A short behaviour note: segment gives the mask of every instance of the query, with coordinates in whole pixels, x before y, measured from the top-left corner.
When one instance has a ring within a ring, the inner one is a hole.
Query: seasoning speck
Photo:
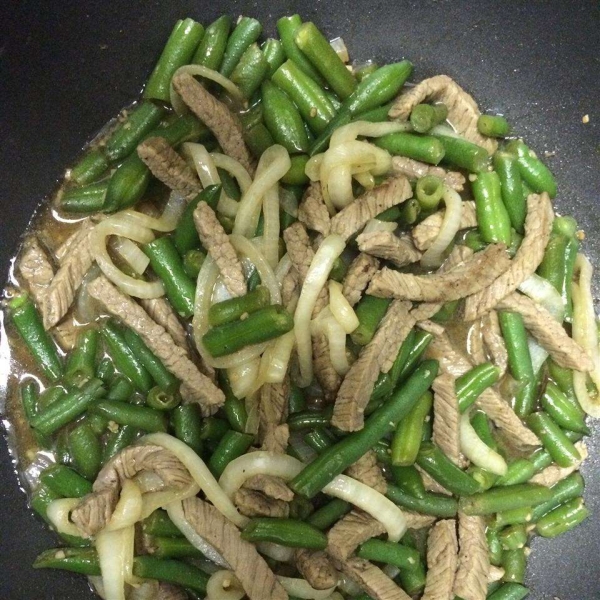
[[[582,117],[582,123],[585,124],[589,123],[590,121],[590,119],[589,114],[587,114]]]

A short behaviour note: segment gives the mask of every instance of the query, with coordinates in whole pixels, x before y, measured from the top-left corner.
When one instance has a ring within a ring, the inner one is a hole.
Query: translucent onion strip
[[[331,234],[325,238],[319,247],[312,261],[301,291],[294,317],[294,326],[300,371],[300,375],[298,384],[302,387],[307,387],[311,382],[313,378],[312,349],[311,343],[310,324],[312,312],[319,294],[326,282],[335,260],[343,251],[345,247],[345,241],[337,234]]]
[[[294,550],[293,548],[270,542],[258,542],[256,545],[257,550],[264,555],[280,562],[287,562],[291,561],[294,555]]]
[[[174,230],[180,217],[186,205],[186,200],[178,193],[172,192],[169,197],[162,214],[159,218],[152,217],[141,212],[130,209],[121,211],[113,216],[130,221],[135,224],[157,231],[166,233]]]
[[[209,579],[206,586],[207,600],[240,600],[245,596],[245,592],[240,582],[233,572],[229,570],[221,570],[214,572]]]
[[[150,260],[138,246],[128,238],[118,237],[114,237],[110,243],[112,249],[131,267],[133,271],[139,275],[144,273],[149,264]]]
[[[369,233],[382,231],[391,232],[395,231],[398,227],[397,223],[393,222],[389,222],[383,221],[376,218],[369,220],[363,229],[363,233]]]
[[[367,190],[372,190],[375,186],[375,179],[373,175],[369,172],[360,172],[354,174],[354,177],[359,184],[363,186]]]
[[[439,267],[443,260],[443,255],[453,240],[460,227],[462,211],[462,200],[459,194],[454,190],[448,186],[444,185],[443,199],[445,204],[445,208],[443,220],[438,234],[434,241],[421,258],[421,265],[428,268]]]
[[[335,586],[324,590],[318,590],[312,587],[305,579],[277,576],[278,581],[279,581],[289,595],[297,598],[309,600],[325,600],[331,596],[335,589]]]
[[[460,440],[461,450],[466,457],[474,464],[494,474],[501,476],[505,474],[507,469],[507,464],[502,456],[484,443],[479,437],[470,422],[470,418],[468,412],[462,415],[460,423]]]
[[[324,327],[328,341],[331,362],[334,369],[339,375],[344,376],[349,371],[350,367],[346,350],[346,333],[338,321],[332,315],[325,320]]]
[[[236,180],[243,195],[246,192],[252,183],[252,179],[248,172],[240,162],[222,153],[212,152],[211,155],[214,165],[218,168],[223,169],[232,175]]]
[[[96,535],[96,548],[100,565],[105,596],[105,600],[125,600],[125,584],[131,577],[130,573],[132,568],[134,548],[134,527],[113,531],[102,531]]]
[[[562,322],[565,311],[565,307],[563,299],[561,295],[549,281],[536,274],[533,274],[521,283],[518,287],[520,291],[528,296],[537,303],[541,305],[549,311],[556,320]]]
[[[47,517],[58,533],[74,536],[82,537],[82,533],[75,524],[71,522],[69,516],[71,511],[80,503],[80,499],[76,498],[63,498],[51,502],[48,507],[46,513]]]
[[[255,384],[258,378],[261,362],[261,358],[256,358],[231,368],[227,370],[227,373],[233,394],[239,399],[245,398],[249,393],[255,389]]]
[[[288,366],[295,343],[295,334],[293,330],[276,339],[271,348],[270,357],[264,377],[266,383],[282,383],[288,370]]]
[[[376,123],[365,121],[355,121],[337,129],[333,134],[330,141],[330,148],[334,147],[354,141],[359,137],[380,137],[391,133],[412,131],[412,128],[409,122],[382,122]]]
[[[340,59],[345,63],[349,62],[349,54],[343,38],[337,37],[330,41],[330,44]]]
[[[142,495],[140,489],[136,483],[129,479],[125,479],[121,491],[119,500],[105,529],[107,531],[113,531],[132,526],[141,519],[143,506]]]
[[[329,307],[333,316],[342,327],[347,334],[351,333],[359,326],[359,320],[354,310],[345,297],[342,292],[343,286],[339,282],[333,281],[329,281],[329,292],[330,300]]]
[[[275,269],[279,260],[279,247],[280,225],[278,184],[265,191],[263,198],[264,231],[263,238],[263,252],[270,266]]]

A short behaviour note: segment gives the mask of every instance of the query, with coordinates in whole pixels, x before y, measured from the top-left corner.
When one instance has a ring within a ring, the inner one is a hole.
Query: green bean
[[[243,529],[241,534],[242,538],[253,543],[264,541],[276,543],[284,546],[306,548],[317,550],[323,550],[327,545],[327,537],[323,532],[308,523],[296,520],[279,518],[252,518],[249,522]]]
[[[75,469],[84,477],[89,480],[94,480],[101,466],[102,450],[99,439],[90,426],[84,423],[73,429],[69,434],[69,446]]]
[[[107,428],[109,424],[108,420],[101,416],[96,414],[91,413],[85,416],[85,419],[81,422],[87,425],[96,436],[100,436],[104,433]]]
[[[37,404],[38,404],[38,412],[45,409],[51,405],[64,397],[67,393],[67,389],[62,385],[54,385],[46,388],[39,396]]]
[[[40,481],[52,491],[62,497],[72,497],[81,498],[92,491],[92,484],[86,479],[73,470],[62,465],[56,464],[44,469],[40,475]]]
[[[445,104],[440,103],[431,105],[422,103],[415,106],[410,113],[410,122],[414,131],[418,133],[427,133],[435,126],[446,120],[448,114],[448,110]]]
[[[294,185],[304,185],[309,183],[309,179],[305,172],[305,168],[309,158],[307,154],[300,154],[291,156],[291,165],[289,170],[283,177],[281,181],[287,184]]]
[[[177,69],[190,63],[196,49],[204,34],[204,27],[191,19],[185,19],[177,22],[152,73],[144,90],[143,97],[168,102],[170,101],[170,82]]]
[[[492,565],[499,566],[501,565],[503,551],[498,535],[498,531],[492,527],[488,526],[486,529],[486,539],[487,543],[490,562]]]
[[[284,146],[291,153],[308,152],[309,142],[301,115],[287,94],[270,82],[264,82],[261,87],[265,123],[275,142]]]
[[[463,244],[475,252],[478,252],[486,248],[487,244],[483,239],[480,230],[476,229],[467,229],[461,237],[461,243]]]
[[[239,88],[244,98],[250,99],[267,76],[269,69],[269,64],[257,44],[253,43],[246,49],[232,73],[230,78]]]
[[[524,580],[526,567],[526,559],[525,548],[519,548],[521,549],[509,550],[503,550],[502,566],[505,572],[502,581],[522,584]]]
[[[304,436],[304,440],[308,446],[309,446],[318,453],[322,452],[333,445],[337,439],[323,427],[318,427]]]
[[[478,173],[485,170],[489,165],[490,161],[490,157],[488,153],[485,149],[462,138],[437,134],[435,137],[442,143],[445,152],[444,159],[447,163],[474,173]]]
[[[195,281],[206,258],[206,254],[198,249],[193,249],[185,253],[183,257],[183,265],[186,275]]]
[[[54,447],[54,454],[56,458],[57,463],[61,464],[65,466],[71,464],[71,459],[70,452],[68,446],[68,431],[64,429],[56,434],[56,439]]]
[[[412,225],[417,222],[421,213],[421,207],[419,202],[416,198],[412,198],[402,203],[400,210],[399,224],[411,226]]]
[[[294,496],[292,500],[289,503],[289,514],[290,518],[299,520],[304,521],[314,512],[314,508],[310,500],[307,499],[300,496]]]
[[[497,590],[490,595],[488,595],[488,600],[522,600],[528,596],[529,592],[528,588],[516,583],[505,583]]]
[[[245,453],[254,441],[254,436],[236,431],[229,430],[220,440],[208,463],[208,467],[216,478],[219,478],[225,468],[231,461]]]
[[[293,100],[304,120],[315,134],[320,134],[335,115],[335,109],[320,86],[291,60],[288,60],[276,70],[273,76],[273,82],[287,94]]]
[[[258,158],[271,146],[275,144],[273,137],[265,125],[261,122],[250,129],[244,131],[244,140],[253,155]]]
[[[517,162],[514,156],[507,152],[498,151],[494,154],[493,161],[493,165],[500,182],[501,194],[502,200],[510,219],[511,224],[517,232],[523,233],[527,207],[526,200],[523,194],[522,180]]]
[[[518,458],[511,462],[508,466],[507,472],[497,480],[496,484],[499,486],[513,485],[527,482],[537,472],[532,462],[527,459],[522,458]]]
[[[515,525],[527,525],[533,522],[533,509],[530,507],[522,507],[524,508],[513,509],[497,513],[494,523],[495,527],[498,528]]]
[[[330,87],[341,99],[345,99],[353,93],[357,86],[356,81],[352,74],[346,67],[328,41],[313,23],[309,22],[302,25],[297,29],[294,38],[296,44],[328,83]]]
[[[575,443],[579,441],[584,437],[582,433],[572,431],[564,429],[563,432],[566,438],[573,443]]]
[[[331,405],[321,410],[307,410],[295,413],[289,417],[287,422],[290,429],[292,431],[307,429],[323,426],[329,426],[332,414],[333,408]]]
[[[219,70],[221,66],[231,27],[231,18],[227,15],[223,15],[207,27],[204,36],[195,53],[192,60],[193,64],[199,64],[214,70]]]
[[[171,416],[171,423],[176,437],[182,441],[199,455],[201,455],[203,448],[202,425],[202,420],[199,408],[196,404],[186,404],[179,406],[172,411]]]
[[[171,560],[154,558],[150,556],[138,556],[134,559],[133,574],[138,577],[145,579],[152,579],[171,583],[203,593],[205,593],[209,576],[197,567],[177,560]]]
[[[128,404],[119,401],[103,400],[93,406],[93,411],[104,416],[110,420],[124,426],[130,425],[148,432],[166,432],[167,428],[166,419],[163,413],[148,407]]]
[[[247,413],[245,404],[243,399],[239,399],[234,395],[225,371],[221,370],[218,375],[219,386],[225,394],[225,402],[222,408],[232,429],[242,433],[245,431],[247,419]]]
[[[372,339],[392,300],[385,298],[381,298],[365,294],[354,308],[357,317],[359,321],[359,325],[351,334],[351,338],[354,343],[360,346],[366,346]]]
[[[402,570],[412,570],[417,568],[421,561],[419,552],[402,544],[375,539],[370,539],[360,545],[357,551],[357,556],[364,559],[368,560],[392,565]]]
[[[59,569],[89,576],[99,576],[101,573],[97,553],[95,549],[67,548],[59,548],[45,551],[38,555],[32,567],[36,569],[47,568]]]
[[[517,525],[512,525],[503,529],[499,534],[499,539],[504,550],[516,550],[525,547],[527,543],[528,537],[526,529],[521,523]]]
[[[246,319],[220,325],[209,330],[202,339],[206,349],[214,358],[230,354],[246,346],[276,338],[290,331],[293,327],[293,318],[282,306],[273,305],[258,310],[249,315]]]
[[[547,501],[551,498],[551,493],[549,489],[541,485],[529,484],[515,485],[495,488],[469,496],[462,497],[459,502],[459,507],[466,515],[486,515],[521,508],[535,506]]]
[[[433,175],[427,175],[429,176],[422,177],[416,182],[415,194],[423,210],[436,210],[442,198],[444,191],[444,185],[441,179]]]
[[[41,368],[45,376],[54,382],[61,377],[63,368],[56,346],[51,336],[45,329],[40,315],[31,299],[25,292],[12,298],[8,305],[11,318],[14,325],[32,355]]]
[[[103,148],[95,148],[90,151],[70,170],[69,179],[75,182],[79,185],[85,185],[96,181],[101,175],[107,171],[109,167],[109,163]]]
[[[401,569],[398,576],[402,589],[408,594],[413,597],[419,594],[425,586],[426,580],[426,576],[424,562],[421,557],[416,566],[410,570],[406,569]],[[419,550],[412,532],[408,531],[403,537],[401,541],[403,546],[417,550]]]
[[[550,378],[556,383],[563,393],[571,397],[575,397],[575,391],[573,385],[573,370],[558,365],[552,360],[548,360],[547,362]]]
[[[376,123],[379,122],[384,122],[388,120],[388,113],[394,103],[388,103],[381,106],[356,115],[355,120],[358,120]]]
[[[481,115],[478,119],[477,124],[478,132],[485,136],[492,137],[506,137],[510,131],[510,127],[507,121],[504,117],[497,115]]]
[[[182,261],[175,246],[169,237],[163,236],[143,246],[143,250],[150,260],[150,264],[153,270],[163,283],[167,298],[178,313],[185,318],[192,316],[194,311],[195,285],[185,272]]]
[[[392,465],[403,466],[408,466],[414,464],[420,449],[424,422],[431,410],[433,399],[431,392],[427,391],[419,400],[407,415],[402,420],[397,427],[392,441],[391,450]]]
[[[541,399],[541,406],[561,428],[579,432],[589,436],[590,431],[585,422],[585,414],[577,402],[576,398],[570,397],[563,393],[557,385],[550,381],[547,384]]]
[[[79,334],[74,348],[69,355],[65,369],[65,376],[71,381],[75,381],[83,379],[88,380],[94,377],[96,368],[95,364],[97,352],[99,335],[97,330],[93,329],[86,329]]]
[[[111,359],[105,356],[100,362],[96,371],[96,377],[102,380],[106,385],[110,384],[115,375],[115,370],[114,365]]]
[[[306,399],[304,395],[303,390],[296,385],[292,383],[290,389],[288,401],[288,411],[290,415],[306,410]]]
[[[267,77],[272,78],[277,69],[286,61],[286,55],[280,40],[273,38],[268,38],[263,44],[261,49],[264,57],[268,65]]]
[[[363,429],[352,433],[326,451],[306,467],[291,481],[290,486],[294,491],[310,499],[329,482],[362,456],[383,437],[394,429],[399,421],[408,413],[425,391],[429,389],[431,383],[437,374],[438,368],[438,362],[429,360],[422,363],[404,385],[397,389],[386,403],[372,414],[366,421]]]
[[[153,537],[150,542],[150,545],[153,550],[152,555],[159,559],[186,558],[200,558],[204,555],[186,539],[182,537]]]
[[[214,417],[208,417],[203,420],[200,429],[201,440],[214,441],[218,442],[230,429],[228,422],[222,419]]]
[[[533,151],[524,144],[522,140],[514,140],[507,145],[506,150],[517,157],[517,161],[522,178],[533,191],[537,193],[547,192],[551,199],[556,196],[557,186],[554,177],[546,165],[537,157]]]
[[[220,73],[226,77],[230,76],[239,62],[246,49],[258,39],[262,31],[262,25],[255,19],[247,17],[242,17],[237,23],[227,42],[223,60],[220,67]]]
[[[391,472],[394,483],[404,492],[421,499],[426,498],[426,492],[421,475],[417,469],[412,465],[408,466],[391,466]]]
[[[417,330],[414,337],[414,342],[409,352],[404,365],[400,371],[398,378],[399,383],[405,381],[413,372],[418,362],[421,358],[433,338],[431,333],[420,330]]]
[[[181,401],[181,398],[178,391],[168,391],[158,386],[152,388],[148,394],[146,400],[146,404],[151,408],[161,411],[170,411],[179,405]]]
[[[452,497],[440,494],[426,493],[422,499],[411,495],[405,492],[395,485],[388,483],[386,496],[396,504],[405,509],[422,514],[430,515],[442,518],[451,518],[456,516],[458,508],[457,501]]]
[[[551,418],[549,415],[543,412],[537,412],[529,415],[526,421],[528,426],[540,439],[544,447],[549,453],[557,464],[562,467],[568,467],[576,464],[582,460],[577,449],[560,428]]]
[[[308,524],[320,530],[324,530],[327,529],[345,515],[352,508],[351,504],[343,500],[337,498],[330,501],[310,515],[306,520]]]
[[[109,389],[106,397],[110,400],[129,401],[135,392],[135,388],[128,378],[124,376],[118,375],[114,379]]]
[[[23,408],[23,411],[28,422],[29,422],[34,418],[38,411],[39,388],[37,382],[32,379],[28,379],[21,382],[19,389],[20,390],[21,404]]]
[[[475,199],[478,225],[483,241],[490,243],[503,243],[508,247],[510,243],[510,218],[501,196],[500,179],[495,171],[485,171],[477,174],[476,179],[471,183]]]
[[[399,155],[403,156],[431,164],[436,165],[443,159],[445,153],[443,144],[436,138],[429,136],[412,134],[412,133],[397,132],[388,134],[374,139],[375,144],[394,155]]]
[[[567,502],[578,498],[583,494],[584,488],[584,480],[579,472],[574,472],[558,482],[550,488],[552,496],[547,502],[540,504],[533,508],[532,513],[532,522],[537,522],[547,514]]]
[[[176,538],[182,538],[183,536],[182,532],[175,526],[165,511],[161,509],[157,509],[149,516],[142,521],[142,530],[145,535],[159,537],[163,538],[167,537]]]
[[[499,369],[489,362],[487,362],[474,367],[464,374],[456,379],[455,388],[460,412],[463,413],[475,402],[482,392],[496,383],[499,377]]]
[[[239,320],[245,314],[250,314],[269,305],[270,301],[270,294],[267,288],[260,286],[248,293],[244,296],[232,298],[212,305],[209,310],[208,315],[209,322],[212,327]]]
[[[103,207],[108,186],[108,181],[104,180],[96,183],[92,183],[82,187],[72,188],[65,191],[60,198],[59,202],[63,211],[71,213],[86,214],[100,211]]]

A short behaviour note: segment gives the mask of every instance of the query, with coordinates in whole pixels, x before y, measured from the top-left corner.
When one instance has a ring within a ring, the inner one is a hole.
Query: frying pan
[[[522,134],[536,151],[553,153],[547,159],[559,182],[558,212],[573,214],[588,233],[585,250],[595,265],[600,266],[600,54],[600,12],[598,2],[549,0],[410,1],[372,0],[297,2],[220,2],[133,0],[50,2],[5,0],[0,5],[0,264],[3,281],[20,237],[38,203],[52,190],[64,169],[73,162],[83,144],[110,118],[137,96],[176,19],[189,16],[206,23],[222,13],[255,15],[272,35],[277,17],[298,12],[307,20],[314,20],[331,36],[343,36],[354,59],[374,58],[381,62],[407,57],[415,63],[416,80],[442,72],[450,75],[474,95],[483,109],[506,114],[517,133]],[[56,545],[56,539],[28,509],[4,441],[0,440],[0,596],[4,600],[80,600],[92,597],[83,578],[49,571],[34,571],[30,566],[38,552]],[[587,484],[586,500],[594,515],[580,528],[554,541],[535,539],[528,569],[532,600],[591,600],[600,598],[600,426],[593,424],[594,434],[589,443],[591,456],[584,468]],[[587,113],[590,123],[581,123]]]

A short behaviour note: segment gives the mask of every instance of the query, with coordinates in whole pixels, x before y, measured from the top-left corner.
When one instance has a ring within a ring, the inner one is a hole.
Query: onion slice
[[[236,576],[233,571],[227,570],[219,570],[212,574],[208,581],[206,586],[207,600],[240,600],[245,596],[245,592],[239,580]]]
[[[134,527],[130,527],[114,531],[102,531],[96,535],[96,548],[101,569],[105,600],[125,600],[125,584],[131,579],[134,551]]]
[[[335,590],[335,586],[322,590],[318,590],[312,587],[305,579],[286,577],[278,575],[277,578],[280,583],[288,594],[296,598],[311,600],[327,600]]]
[[[565,309],[564,301],[561,295],[549,281],[536,274],[533,274],[521,283],[518,287],[520,291],[548,310],[557,321],[562,322],[564,317]]]
[[[336,320],[343,328],[346,334],[350,334],[359,326],[359,320],[353,308],[342,293],[343,286],[339,282],[333,281],[329,281],[329,292],[330,300],[329,307],[333,316]]]
[[[107,525],[104,530],[107,531],[113,531],[132,526],[141,519],[143,506],[142,495],[140,489],[136,483],[129,479],[125,479],[121,491],[119,500]]]
[[[63,498],[51,502],[48,506],[46,513],[48,519],[52,524],[58,533],[80,537],[85,537],[75,524],[71,522],[69,517],[70,513],[81,501],[79,498]]]
[[[500,476],[504,475],[507,470],[507,466],[506,462],[502,456],[484,443],[479,437],[470,422],[468,412],[462,415],[460,423],[460,440],[461,450],[472,463],[490,472]]]

